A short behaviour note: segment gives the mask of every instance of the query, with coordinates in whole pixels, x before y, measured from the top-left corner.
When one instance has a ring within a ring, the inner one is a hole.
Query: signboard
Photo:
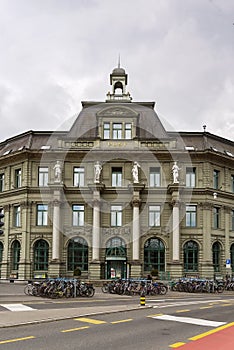
[[[226,259],[226,268],[231,268],[231,260],[230,259]]]
[[[111,278],[115,278],[116,276],[115,269],[113,268],[111,268]]]

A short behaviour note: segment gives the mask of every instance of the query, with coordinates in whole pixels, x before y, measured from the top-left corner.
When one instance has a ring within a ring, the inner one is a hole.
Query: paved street
[[[233,328],[234,292],[227,292],[223,294],[193,294],[170,292],[165,296],[146,297],[146,306],[140,306],[139,297],[120,296],[102,293],[100,287],[96,289],[94,298],[84,298],[53,300],[23,295],[24,285],[16,284],[4,284],[0,283],[0,349],[7,345],[8,349],[58,349],[58,344],[61,349],[103,349],[103,347],[117,349],[130,349],[161,350],[173,348],[205,350],[214,349],[214,341],[216,350],[233,350]],[[198,343],[201,347],[196,347]],[[25,308],[23,312],[21,308]]]

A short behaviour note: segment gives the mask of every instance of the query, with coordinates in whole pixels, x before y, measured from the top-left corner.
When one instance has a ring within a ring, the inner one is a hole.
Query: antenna
[[[118,60],[118,68],[120,68],[120,55],[119,53]]]

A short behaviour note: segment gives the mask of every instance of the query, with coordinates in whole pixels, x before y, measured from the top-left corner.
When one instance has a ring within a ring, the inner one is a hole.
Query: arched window
[[[17,270],[19,269],[20,253],[21,248],[20,243],[18,240],[15,240],[12,244],[12,268],[13,270]]]
[[[155,269],[162,272],[165,271],[165,248],[164,244],[160,239],[156,238],[150,238],[145,242],[144,247],[144,270],[146,271],[150,271],[153,269]]]
[[[44,270],[48,270],[48,263],[49,247],[48,243],[45,240],[41,239],[37,241],[36,242],[34,245],[34,271]]]
[[[213,260],[214,272],[220,272],[220,257],[221,247],[219,242],[215,242],[212,247]]]
[[[190,272],[197,272],[198,270],[198,244],[194,241],[191,240],[184,244],[184,270]]]
[[[126,246],[124,240],[118,237],[115,237],[108,240],[106,246],[106,257],[109,256],[109,257],[113,256],[118,257],[126,257]]]
[[[81,271],[88,271],[88,245],[85,239],[84,239],[80,237],[76,237],[72,239],[69,242],[67,250],[67,258],[68,270],[73,272],[76,268],[80,268]]]
[[[230,250],[230,254],[231,262],[232,270],[234,273],[234,244],[232,244]]]

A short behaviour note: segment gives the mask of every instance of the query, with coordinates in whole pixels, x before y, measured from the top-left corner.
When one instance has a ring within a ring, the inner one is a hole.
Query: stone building
[[[4,216],[4,233],[0,235],[0,279],[18,278],[23,280],[36,277],[73,276],[74,270],[80,268],[83,278],[95,279],[117,277],[142,277],[155,270],[160,277],[174,278],[188,275],[212,278],[216,274],[231,274],[234,269],[234,145],[232,141],[207,132],[205,126],[202,132],[184,132],[166,131],[154,109],[155,102],[134,102],[127,89],[128,75],[120,65],[110,73],[111,92],[108,92],[104,102],[82,102],[82,109],[69,131],[42,132],[30,131],[10,138],[0,143],[0,209]]]

